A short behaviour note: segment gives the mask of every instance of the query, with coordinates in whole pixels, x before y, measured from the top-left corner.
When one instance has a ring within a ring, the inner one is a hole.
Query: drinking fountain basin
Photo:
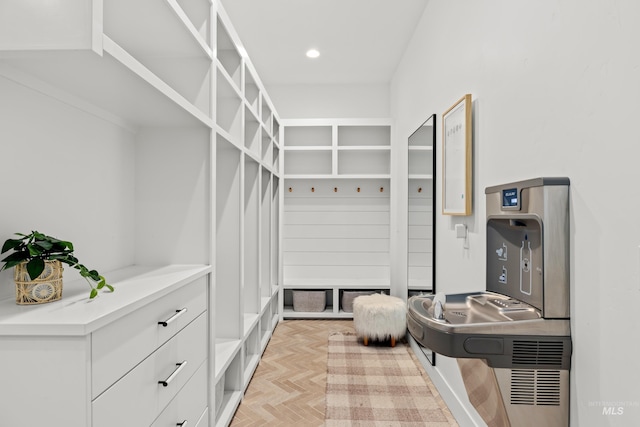
[[[486,358],[488,366],[510,368],[514,366],[513,349],[523,343],[538,348],[550,348],[559,356],[551,360],[536,357],[526,361],[531,363],[515,363],[520,367],[537,368],[542,363],[551,362],[560,369],[564,366],[569,366],[571,353],[570,324],[568,319],[544,319],[540,310],[522,301],[503,295],[491,292],[475,292],[477,293],[448,294],[442,308],[442,314],[439,313],[438,301],[434,302],[435,295],[420,295],[409,298],[407,321],[409,332],[422,345],[445,356],[456,358]]]
[[[433,319],[441,325],[461,325],[522,320],[536,320],[542,317],[539,310],[521,301],[498,294],[484,292],[476,293],[446,295],[446,312],[443,310],[444,320],[433,314],[436,310],[433,296],[419,296],[413,299],[411,304],[418,315],[427,319]]]

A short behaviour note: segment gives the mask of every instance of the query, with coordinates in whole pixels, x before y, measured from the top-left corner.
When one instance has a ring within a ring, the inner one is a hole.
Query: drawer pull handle
[[[180,363],[176,363],[177,368],[173,371],[169,377],[165,380],[158,381],[158,384],[160,384],[166,388],[169,384],[178,374],[187,364],[187,360],[184,360],[184,361]]]
[[[173,315],[168,319],[164,321],[160,321],[159,320],[158,325],[162,325],[163,327],[167,327],[169,323],[170,323],[177,319],[178,317],[187,312],[187,308],[186,307],[180,310],[176,310],[174,315]]]
[[[186,420],[185,420],[181,422],[176,424],[176,426],[181,427],[186,427],[188,425],[188,421]]]

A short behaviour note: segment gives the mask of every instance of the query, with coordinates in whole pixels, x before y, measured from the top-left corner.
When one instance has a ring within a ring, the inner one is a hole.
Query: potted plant
[[[16,286],[16,303],[21,304],[36,304],[58,300],[62,297],[62,262],[78,270],[81,276],[85,278],[91,288],[89,298],[96,298],[99,290],[105,288],[113,292],[114,288],[107,283],[106,279],[95,270],[90,270],[82,264],[78,260],[73,254],[74,248],[72,243],[55,238],[33,230],[30,234],[15,233],[21,238],[6,240],[2,247],[1,254],[13,250],[13,252],[1,261],[5,263],[0,269],[1,271],[15,266],[14,279]]]

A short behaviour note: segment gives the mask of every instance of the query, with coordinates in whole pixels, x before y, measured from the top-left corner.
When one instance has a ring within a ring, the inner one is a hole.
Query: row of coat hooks
[[[336,193],[339,191],[339,188],[337,187],[333,187],[333,192],[337,192]],[[310,189],[311,192],[315,192],[316,190],[316,188],[312,186]],[[361,187],[356,187],[356,192],[361,192]],[[379,192],[384,192],[384,187],[379,187]],[[293,192],[293,187],[288,187],[288,190],[289,192]]]
[[[422,192],[422,187],[419,187],[417,190],[418,194]],[[334,187],[333,190],[333,192],[337,192],[339,191],[338,187]],[[380,193],[384,192],[384,187],[380,187],[379,190]],[[315,192],[315,187],[310,187],[310,191],[313,192]],[[288,190],[289,192],[293,192],[293,187],[289,187]],[[356,190],[357,192],[361,192],[361,187],[357,187]]]

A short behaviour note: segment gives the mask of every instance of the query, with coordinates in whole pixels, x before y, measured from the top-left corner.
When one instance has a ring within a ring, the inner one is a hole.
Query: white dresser
[[[65,283],[62,301],[35,306],[17,306],[12,299],[0,302],[0,425],[16,427],[51,426],[77,427],[208,426],[207,390],[208,372],[208,320],[207,303],[210,266],[176,266],[160,268],[129,268],[106,275],[117,290],[113,293],[102,293],[94,300],[88,300],[88,287],[83,280]]]

